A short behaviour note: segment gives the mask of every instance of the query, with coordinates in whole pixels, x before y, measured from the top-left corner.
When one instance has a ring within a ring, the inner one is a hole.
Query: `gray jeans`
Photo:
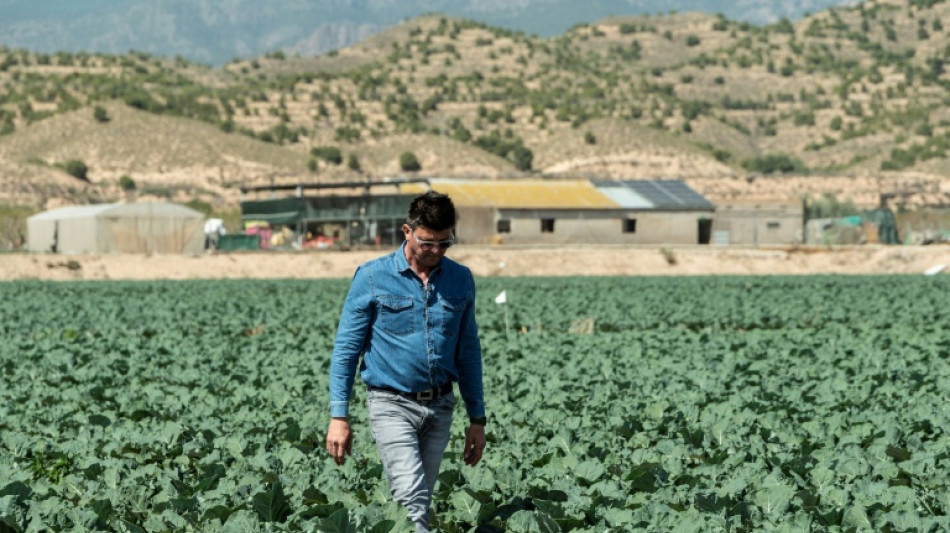
[[[448,443],[455,401],[454,394],[446,394],[430,401],[416,401],[387,391],[371,390],[367,393],[370,425],[394,500],[407,508],[410,519],[414,522],[417,533],[429,532],[429,513],[432,495],[445,449]]]

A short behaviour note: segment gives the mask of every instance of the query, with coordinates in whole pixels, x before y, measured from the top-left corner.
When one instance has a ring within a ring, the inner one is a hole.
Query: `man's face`
[[[412,261],[426,268],[434,268],[454,241],[453,231],[450,229],[435,231],[423,226],[417,226],[414,231],[407,223],[402,226],[407,243],[406,248]]]

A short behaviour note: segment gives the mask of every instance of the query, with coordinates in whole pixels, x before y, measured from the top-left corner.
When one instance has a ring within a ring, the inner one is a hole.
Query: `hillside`
[[[180,56],[189,60],[219,66],[235,57],[252,57],[275,51],[310,56],[349,46],[383,29],[427,13],[440,13],[546,37],[559,34],[578,23],[594,21],[611,14],[703,10],[755,23],[775,22],[783,17],[798,21],[807,9],[813,11],[850,2],[846,0],[812,0],[793,2],[782,0],[666,0],[662,2],[623,0],[527,0],[510,1],[488,0],[273,0],[264,3],[252,0],[166,0],[159,2],[146,0],[5,0],[0,1],[0,45],[46,53],[73,52],[121,53],[136,50],[169,57]]]
[[[399,156],[412,151],[421,165],[420,175],[498,178],[528,174],[543,177],[682,178],[713,198],[832,196],[872,206],[882,193],[904,193],[897,201],[908,207],[950,203],[948,147],[950,143],[946,32],[942,20],[950,20],[950,3],[932,0],[888,0],[823,11],[794,24],[786,21],[763,27],[698,13],[604,19],[552,38],[541,38],[439,15],[417,18],[334,53],[305,59],[278,54],[231,63],[219,69],[137,53],[116,56],[0,50],[0,202],[38,208],[61,202],[110,200],[126,195],[155,194],[181,201],[198,200],[223,210],[236,205],[236,184],[372,178],[402,173]],[[77,159],[89,167],[85,181],[70,177],[58,166]]]

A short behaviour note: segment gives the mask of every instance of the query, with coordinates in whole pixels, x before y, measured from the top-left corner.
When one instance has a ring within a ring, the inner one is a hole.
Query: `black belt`
[[[418,401],[425,401],[432,400],[446,394],[452,393],[454,384],[450,381],[441,386],[416,393],[410,393],[401,391],[388,387],[383,387],[369,386],[367,390],[374,391],[383,391],[395,394]]]

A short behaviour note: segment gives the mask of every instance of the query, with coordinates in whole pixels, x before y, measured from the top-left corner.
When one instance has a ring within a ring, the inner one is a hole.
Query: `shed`
[[[197,211],[174,203],[152,202],[137,203],[117,203],[64,207],[37,214],[28,219],[28,248],[35,252],[74,253],[120,253],[197,254],[202,252],[204,243],[203,225],[205,216]]]
[[[804,209],[801,201],[794,199],[763,199],[747,198],[743,200],[733,199],[720,203],[717,208],[713,230],[713,244],[722,245],[791,245],[803,242],[803,231]]]

